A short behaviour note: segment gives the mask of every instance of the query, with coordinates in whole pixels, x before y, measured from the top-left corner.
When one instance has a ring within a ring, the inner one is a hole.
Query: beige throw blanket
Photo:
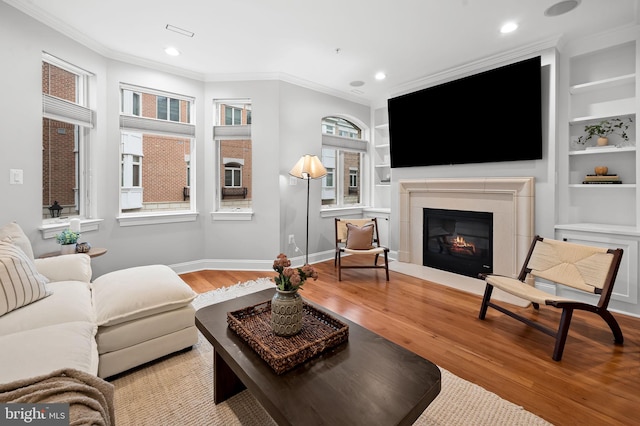
[[[0,385],[0,402],[7,403],[69,403],[70,426],[82,425],[111,426],[115,425],[114,402],[114,385],[93,375],[74,369],[61,369],[46,375],[24,379]]]

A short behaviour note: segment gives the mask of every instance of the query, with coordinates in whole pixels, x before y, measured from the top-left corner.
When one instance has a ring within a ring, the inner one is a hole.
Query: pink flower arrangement
[[[317,280],[318,274],[312,266],[307,264],[301,267],[295,268],[291,268],[291,262],[284,253],[280,253],[275,261],[274,260],[273,269],[279,274],[274,280],[278,289],[282,291],[290,291],[300,289],[307,279],[310,278]]]

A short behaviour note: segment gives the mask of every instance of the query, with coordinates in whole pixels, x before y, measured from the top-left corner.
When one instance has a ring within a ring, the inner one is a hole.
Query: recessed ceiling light
[[[518,27],[518,25],[517,24],[513,22],[510,22],[505,24],[501,27],[500,32],[504,34],[509,33],[515,31]]]
[[[165,53],[168,55],[172,56],[176,56],[180,55],[180,53],[176,48],[172,47],[169,47],[165,48]]]
[[[353,81],[349,84],[353,87],[359,87],[364,85],[365,83],[362,81]]]
[[[375,79],[381,81],[379,80],[384,80],[386,78],[386,74],[383,72],[379,72],[375,74]]]
[[[576,8],[580,4],[581,0],[565,0],[557,3],[551,6],[544,11],[544,15],[549,17],[553,17],[561,15],[567,13]]]

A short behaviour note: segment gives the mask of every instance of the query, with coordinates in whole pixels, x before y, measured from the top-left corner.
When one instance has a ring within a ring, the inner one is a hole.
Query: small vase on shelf
[[[279,336],[291,336],[297,334],[302,329],[303,304],[302,299],[296,290],[284,291],[277,289],[271,301],[271,327],[274,333]]]
[[[596,175],[600,176],[602,175],[606,175],[608,172],[608,167],[604,166],[596,166],[594,169]]]
[[[61,247],[61,254],[72,254],[76,253],[76,244],[74,243],[72,244],[62,244]]]

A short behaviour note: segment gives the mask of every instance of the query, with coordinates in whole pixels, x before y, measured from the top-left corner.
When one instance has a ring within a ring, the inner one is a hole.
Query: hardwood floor
[[[557,425],[636,425],[640,418],[640,318],[613,313],[621,327],[625,340],[624,345],[615,345],[609,328],[597,315],[584,312],[575,312],[562,360],[557,362],[551,359],[554,343],[552,338],[490,308],[484,321],[478,319],[481,297],[396,272],[390,272],[390,281],[386,283],[383,270],[342,270],[343,281],[339,282],[332,260],[314,265],[319,273],[318,281],[307,281],[301,293],[303,297],[343,316],[420,355],[460,377],[479,385]],[[197,292],[203,292],[261,277],[274,277],[274,271],[202,271],[180,275]],[[559,310],[543,307],[537,313],[530,307],[517,310],[553,327],[559,320]]]

